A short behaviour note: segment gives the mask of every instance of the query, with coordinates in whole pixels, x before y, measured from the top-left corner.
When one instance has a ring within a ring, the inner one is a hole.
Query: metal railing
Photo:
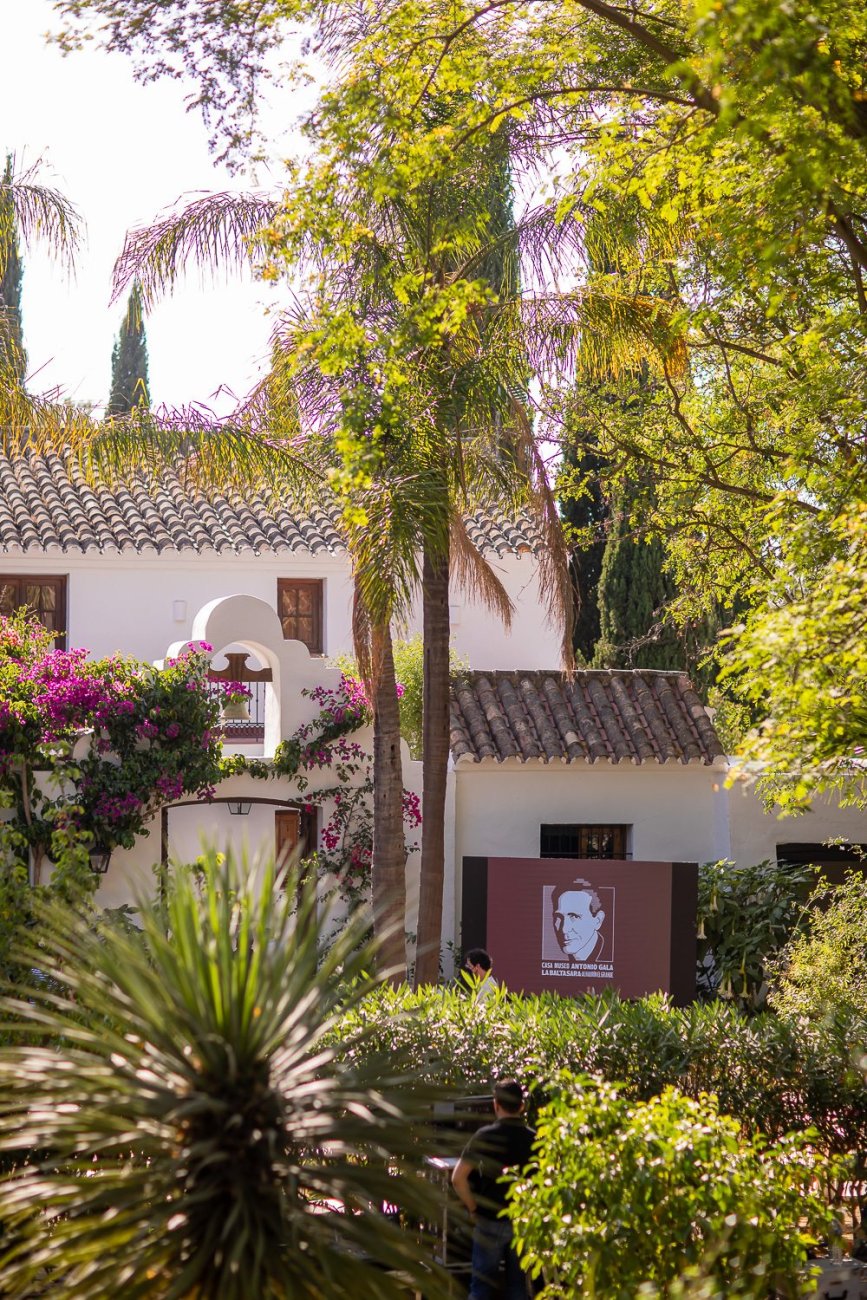
[[[235,719],[221,719],[220,730],[224,740],[238,741],[250,743],[261,743],[264,739],[266,696],[268,683],[264,681],[248,681],[243,684],[252,692],[246,702],[249,714],[249,720]],[[218,698],[222,705],[225,698],[225,691],[219,682],[212,682],[210,686],[211,695]]]

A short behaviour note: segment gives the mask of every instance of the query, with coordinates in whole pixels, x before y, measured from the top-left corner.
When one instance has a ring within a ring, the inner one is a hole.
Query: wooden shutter
[[[278,610],[284,638],[298,640],[306,645],[311,654],[323,654],[323,581],[319,580],[278,579]]]

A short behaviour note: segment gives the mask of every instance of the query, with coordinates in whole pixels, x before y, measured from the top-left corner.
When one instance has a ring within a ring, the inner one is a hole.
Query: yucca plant
[[[390,1052],[339,1051],[332,1033],[340,1015],[369,992],[373,953],[358,943],[360,922],[350,922],[325,953],[314,887],[290,878],[279,888],[272,864],[256,871],[208,852],[201,872],[173,870],[162,901],[140,903],[138,932],[56,908],[43,913],[37,939],[21,957],[40,977],[1,1000],[9,1043],[0,1050],[0,1150],[11,1170],[0,1184],[0,1291],[2,1295],[175,1300],[262,1300],[273,1297],[389,1297],[404,1294],[409,1284],[433,1298],[446,1293],[418,1223],[432,1220],[432,1190],[417,1173],[426,1139],[422,1117],[431,1100]]]

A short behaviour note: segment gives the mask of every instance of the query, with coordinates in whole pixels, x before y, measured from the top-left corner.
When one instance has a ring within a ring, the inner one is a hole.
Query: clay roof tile
[[[642,670],[581,670],[569,676],[556,671],[463,673],[452,689],[450,708],[451,749],[456,760],[509,759],[570,762],[575,760],[621,762],[671,761],[712,763],[725,754],[708,715],[687,677],[683,673]]]

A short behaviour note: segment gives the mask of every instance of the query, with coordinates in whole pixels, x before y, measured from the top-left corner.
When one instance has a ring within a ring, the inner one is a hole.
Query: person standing
[[[506,1171],[514,1170],[517,1175],[529,1163],[536,1134],[525,1122],[523,1089],[516,1079],[499,1080],[494,1086],[493,1105],[496,1122],[482,1127],[468,1142],[452,1175],[452,1186],[473,1220],[472,1277],[468,1300],[490,1300],[495,1295],[500,1265],[505,1263],[505,1288],[502,1294],[503,1300],[527,1300],[528,1292],[527,1281],[512,1242],[512,1224],[503,1216],[509,1184],[501,1179]]]
[[[474,991],[474,1001],[483,1002],[495,993],[499,983],[492,974],[492,960],[488,952],[481,948],[470,948],[465,955],[465,969],[478,981]]]

